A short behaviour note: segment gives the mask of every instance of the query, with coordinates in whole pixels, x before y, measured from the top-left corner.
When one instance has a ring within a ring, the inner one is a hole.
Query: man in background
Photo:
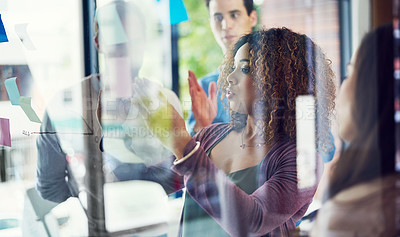
[[[236,42],[241,36],[251,32],[253,27],[257,24],[257,14],[254,8],[253,0],[205,0],[209,13],[209,18],[210,24],[214,37],[224,54],[226,53],[230,46]],[[216,85],[219,75],[219,68],[208,74],[198,80],[193,72],[189,71],[189,88],[192,101],[192,111],[189,112],[189,131],[192,136],[203,128],[213,123],[222,122],[230,122],[230,117],[229,112],[225,109],[220,99],[221,94],[217,92]]]

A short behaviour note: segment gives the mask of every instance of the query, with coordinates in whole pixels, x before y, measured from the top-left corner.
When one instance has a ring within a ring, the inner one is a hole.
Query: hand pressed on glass
[[[146,79],[136,78],[134,85],[134,96],[133,103],[137,104],[140,108],[140,113],[144,119],[148,127],[152,132],[162,143],[165,147],[174,153],[177,158],[181,158],[184,147],[191,138],[188,132],[186,131],[185,122],[180,111],[180,105],[174,93],[167,89],[162,87],[159,85]]]
[[[195,118],[196,122],[194,130],[197,131],[204,127],[205,127],[211,124],[216,116],[218,111],[217,103],[216,84],[215,82],[211,82],[208,89],[208,98],[205,92],[199,84],[195,75],[192,71],[189,70],[188,80],[189,86],[189,90],[192,102],[192,111]]]

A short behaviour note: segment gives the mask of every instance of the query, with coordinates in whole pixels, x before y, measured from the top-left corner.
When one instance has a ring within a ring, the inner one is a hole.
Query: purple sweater
[[[192,151],[196,145],[196,141],[200,141],[200,147],[190,158],[175,166],[171,165],[175,157],[171,156],[163,162],[153,166],[147,167],[143,164],[130,164],[118,165],[114,172],[120,180],[132,180],[137,179],[148,180],[160,183],[169,194],[186,187],[188,193],[199,205],[210,216],[231,236],[288,236],[295,227],[295,223],[303,216],[312,200],[317,187],[317,183],[313,187],[306,189],[297,189],[296,150],[295,142],[287,140],[276,143],[261,162],[259,166],[258,188],[251,195],[247,194],[230,180],[223,171],[217,168],[205,153],[223,138],[232,130],[227,124],[217,123],[203,129],[185,146],[184,155]],[[317,175],[317,182],[320,176]]]
[[[224,230],[232,236],[263,236],[269,234],[269,236],[288,236],[295,227],[295,223],[303,216],[312,200],[317,187],[317,182],[313,187],[301,190],[297,188],[296,153],[296,146],[294,141],[284,141],[276,143],[260,163],[259,188],[250,195],[247,194],[232,182],[223,171],[218,169],[205,153],[232,129],[228,125],[219,123],[209,126],[196,135],[187,145],[184,151],[184,156],[194,149],[196,141],[200,141],[201,146],[189,159],[170,168],[182,177],[184,184],[176,184],[177,187],[184,185],[189,195],[213,218],[217,221]]]

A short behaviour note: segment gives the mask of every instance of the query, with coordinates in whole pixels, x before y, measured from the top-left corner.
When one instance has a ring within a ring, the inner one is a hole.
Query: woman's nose
[[[227,80],[228,84],[233,85],[235,80],[234,77],[233,73],[234,74],[233,72],[229,74],[227,78]]]

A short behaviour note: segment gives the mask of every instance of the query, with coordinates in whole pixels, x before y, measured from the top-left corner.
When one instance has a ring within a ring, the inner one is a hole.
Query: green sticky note
[[[10,79],[5,80],[4,85],[5,83],[6,90],[8,94],[10,101],[12,105],[19,105],[20,94],[17,86],[16,79],[18,78],[14,77],[12,78],[8,78]]]
[[[37,115],[36,113],[31,106],[31,97],[27,97],[21,96],[19,100],[19,103],[21,107],[27,116],[30,120],[30,121],[34,122],[41,123],[41,121]]]
[[[107,45],[112,45],[124,43],[128,41],[127,37],[119,16],[116,7],[114,3],[110,5],[104,6],[97,10],[96,15],[100,30],[100,35]]]

